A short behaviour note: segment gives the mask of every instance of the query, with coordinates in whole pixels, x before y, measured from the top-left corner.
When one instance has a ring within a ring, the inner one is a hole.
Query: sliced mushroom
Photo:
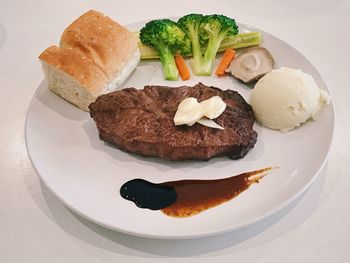
[[[270,52],[266,48],[260,47],[254,47],[246,50],[238,54],[238,56],[234,59],[229,67],[226,71],[231,74],[236,78],[241,80],[246,83],[249,83],[253,81],[257,80],[267,73],[273,69],[275,63],[273,58]]]

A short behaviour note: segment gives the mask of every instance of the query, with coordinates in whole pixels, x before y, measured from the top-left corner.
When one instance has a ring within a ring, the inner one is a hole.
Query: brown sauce
[[[160,210],[166,215],[174,217],[190,217],[206,210],[219,205],[232,199],[247,189],[254,183],[258,183],[260,179],[264,176],[266,172],[273,169],[269,167],[262,169],[244,173],[227,178],[212,180],[185,180],[165,182],[160,184],[156,184],[140,179],[135,179],[128,182],[123,185],[120,190],[121,197],[134,202],[137,206],[154,210]]]

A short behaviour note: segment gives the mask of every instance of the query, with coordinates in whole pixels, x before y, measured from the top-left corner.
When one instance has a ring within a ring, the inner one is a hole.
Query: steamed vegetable
[[[226,50],[228,48],[237,49],[247,47],[260,45],[262,41],[262,38],[260,32],[249,32],[247,33],[242,33],[232,36],[228,37],[221,42],[218,52],[222,52]],[[139,44],[139,48],[141,53],[141,58],[142,60],[153,59],[159,59],[159,54],[157,50],[152,47],[144,45],[140,40]],[[188,52],[185,56],[192,56],[192,52]],[[135,32],[135,34],[139,35],[139,32]],[[202,51],[203,53],[203,48]]]
[[[190,78],[190,72],[185,60],[184,59],[181,55],[177,54],[175,57],[175,61],[181,78],[183,80],[189,80]]]
[[[205,41],[206,47],[205,52],[202,58],[201,63],[197,66],[198,68],[194,71],[198,72],[198,75],[211,75],[212,65],[222,41],[229,36],[237,35],[238,31],[238,28],[234,19],[221,15],[208,15],[203,17],[200,28],[200,33],[201,41]]]
[[[221,15],[214,14],[214,15],[191,14],[181,17],[176,23],[168,19],[161,19],[148,22],[141,30],[139,36],[140,41],[139,46],[141,53],[141,59],[160,58],[163,68],[165,79],[170,80],[177,80],[179,72],[178,69],[186,69],[187,67],[182,58],[186,56],[192,56],[191,63],[192,69],[195,75],[204,76],[210,76],[212,72],[213,63],[216,57],[216,54],[229,48],[237,49],[238,48],[259,45],[261,42],[261,36],[259,32],[254,32],[238,34],[238,27],[234,19]],[[176,68],[176,64],[174,56],[181,55],[181,64],[186,66]],[[223,74],[223,66],[221,65],[217,74]],[[188,70],[185,74],[185,78],[189,77]],[[224,56],[225,60],[223,62],[229,61],[227,56]]]
[[[141,29],[139,37],[141,42],[145,45],[152,47],[158,51],[161,62],[163,67],[163,71],[165,79],[170,80],[176,80],[178,77],[178,70],[175,63],[174,57],[176,53],[180,53],[185,54],[190,51],[190,47],[189,43],[186,39],[185,34],[177,25],[176,23],[168,19],[161,19],[157,20],[153,20],[149,22]]]
[[[219,64],[217,67],[216,72],[215,70],[216,75],[221,76],[225,74],[225,71],[229,66],[231,62],[234,58],[235,56],[235,52],[233,49],[229,48],[225,50],[225,52],[221,59]]]
[[[201,66],[203,63],[203,59],[201,43],[201,35],[200,30],[202,23],[203,19],[203,15],[199,14],[191,14],[183,16],[179,19],[177,23],[180,28],[185,32],[191,43],[192,49],[192,68],[195,75],[201,75]]]
[[[234,19],[228,17],[223,15],[208,15],[204,16],[200,14],[190,14],[180,18],[177,23],[181,29],[185,32],[191,43],[193,59],[192,60],[192,68],[195,74],[207,76],[211,75],[212,65],[222,41],[226,38],[238,34],[238,28]],[[202,50],[204,51],[202,55]]]

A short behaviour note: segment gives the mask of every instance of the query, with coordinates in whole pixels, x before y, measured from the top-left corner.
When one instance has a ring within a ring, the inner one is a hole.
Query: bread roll
[[[137,65],[140,59],[140,53],[138,49],[138,39],[134,34],[108,17],[94,10],[90,10],[77,19],[66,29],[62,35],[59,47],[53,46],[46,49],[39,57],[42,63],[44,73],[47,79],[49,89],[58,95],[77,106],[83,110],[88,111],[89,104],[94,101],[100,95],[114,90],[122,83]]]

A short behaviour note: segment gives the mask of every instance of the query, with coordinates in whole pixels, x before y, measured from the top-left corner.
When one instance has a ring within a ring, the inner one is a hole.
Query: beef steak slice
[[[192,87],[184,86],[178,88],[162,86],[146,86],[141,90],[133,88],[128,88],[100,96],[96,101],[89,106],[91,116],[96,123],[100,139],[113,144],[126,151],[146,156],[157,156],[171,160],[179,160],[194,159],[207,160],[215,156],[227,156],[233,159],[243,158],[256,142],[258,134],[252,129],[255,119],[254,114],[251,107],[238,92],[231,90],[222,90],[218,88],[205,86],[202,82]],[[223,130],[209,128],[197,123],[190,127],[186,125],[175,126],[173,119],[179,103],[187,97],[195,97],[200,102],[216,95],[220,96],[227,105],[225,110],[215,121],[225,129]]]

